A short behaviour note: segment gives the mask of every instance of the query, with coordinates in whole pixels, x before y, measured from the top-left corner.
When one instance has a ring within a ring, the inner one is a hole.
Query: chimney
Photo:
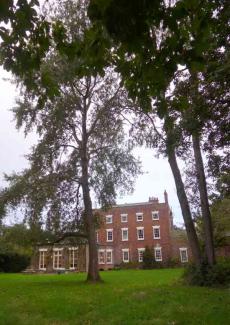
[[[158,203],[159,201],[157,197],[149,197],[149,202],[151,202]]]
[[[164,199],[166,204],[168,204],[168,195],[165,189],[164,194]]]

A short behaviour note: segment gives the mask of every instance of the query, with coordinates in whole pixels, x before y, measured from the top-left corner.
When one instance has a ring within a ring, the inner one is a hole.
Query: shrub
[[[130,262],[126,263],[122,262],[119,266],[120,269],[140,269],[141,267],[140,263],[138,262]]]
[[[0,256],[0,272],[4,272],[8,273],[12,272],[15,273],[20,272],[25,269],[29,265],[30,259],[29,257],[25,255],[21,255],[16,253],[1,253]]]
[[[147,246],[146,245],[145,250],[143,253],[143,268],[146,269],[152,269],[154,264],[154,259],[152,250]]]
[[[193,264],[191,264],[187,267],[186,268],[183,276],[186,282],[187,283],[193,285],[204,286],[208,286],[229,285],[230,283],[230,261],[228,260],[229,261],[220,262],[211,267],[208,264],[204,263],[199,267]]]
[[[182,266],[181,263],[178,258],[169,258],[164,264],[165,267],[169,268],[180,267]]]

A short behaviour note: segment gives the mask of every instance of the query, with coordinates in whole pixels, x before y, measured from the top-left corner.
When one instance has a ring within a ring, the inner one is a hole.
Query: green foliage
[[[154,261],[153,250],[147,246],[146,245],[145,250],[143,253],[143,268],[146,269],[152,269],[154,265]]]
[[[13,111],[18,128],[24,128],[26,134],[35,130],[39,136],[39,141],[32,149],[28,156],[29,168],[19,174],[6,176],[9,186],[0,193],[0,208],[4,214],[6,205],[14,209],[22,206],[26,221],[30,224],[38,224],[45,215],[46,222],[45,226],[56,234],[64,231],[68,231],[82,227],[83,170],[87,170],[86,180],[88,188],[95,193],[95,197],[100,206],[107,207],[115,203],[118,190],[122,193],[132,191],[135,177],[140,171],[140,164],[134,157],[132,153],[133,146],[126,140],[121,110],[132,104],[127,95],[126,91],[120,86],[118,74],[111,68],[105,69],[103,77],[90,69],[84,74],[81,70],[87,67],[83,60],[62,51],[54,44],[41,64],[41,83],[39,87],[43,94],[49,91],[52,96],[41,96],[33,89],[23,88],[21,94]],[[66,32],[69,41],[74,40],[82,42],[87,33],[89,23],[86,16],[86,10],[87,1],[60,1],[50,14],[51,19],[55,26],[55,36],[58,43]]]
[[[227,196],[226,198],[222,199],[215,200],[210,206],[212,222],[214,240],[214,244],[215,248],[219,248],[230,245],[230,239],[229,235],[230,231],[230,200]],[[204,234],[203,221],[201,217],[199,216],[196,220],[196,227],[199,238],[202,245],[203,247],[204,245]]]
[[[13,273],[21,272],[21,271],[25,270],[28,265],[29,267],[30,259],[27,255],[22,255],[15,253],[5,253],[5,254],[0,252],[0,272]]]
[[[212,266],[208,265],[204,263],[199,267],[196,266],[192,264],[188,266],[185,270],[183,277],[186,282],[187,283],[191,285],[205,286],[209,286],[213,287],[221,285],[229,285],[230,283],[230,260],[226,260],[226,261],[219,262],[216,264]]]
[[[88,10],[89,16],[95,26],[101,25],[111,37],[113,41],[112,45],[117,67],[123,78],[124,83],[128,89],[131,96],[137,98],[140,102],[155,96],[160,97],[160,95],[168,86],[178,68],[178,64],[185,66],[191,71],[195,73],[204,71],[206,62],[205,53],[217,45],[218,36],[221,34],[223,27],[223,17],[228,7],[227,0],[223,3],[216,1],[190,1],[180,0],[172,4],[162,0],[156,1],[126,0],[128,1],[112,1],[91,0]]]
[[[24,0],[18,1],[1,1],[0,13],[0,36],[1,40],[0,53],[0,62],[7,71],[10,71],[17,76],[23,79],[24,83],[29,89],[33,88],[38,90],[39,77],[37,73],[40,67],[42,59],[44,58],[50,45],[50,24],[38,12],[39,1],[35,0],[30,1]],[[3,22],[7,25],[1,24]]]
[[[168,259],[164,264],[164,267],[169,268],[181,267],[182,266],[180,260],[177,258],[172,258]]]
[[[125,270],[134,269],[140,269],[141,267],[140,263],[138,262],[131,262],[125,263],[123,262],[114,268],[119,269]]]
[[[221,247],[226,245],[230,245],[230,240],[229,236],[230,230],[230,198],[227,198],[227,197],[222,200],[218,200],[214,203],[212,204],[211,209],[212,219],[213,225],[214,237],[215,247]]]
[[[34,251],[34,246],[39,242],[43,242],[55,240],[55,238],[50,232],[42,230],[40,225],[34,225],[29,228],[22,223],[11,226],[2,225],[0,228],[1,237],[0,235],[0,253],[7,254],[15,254],[31,256]]]

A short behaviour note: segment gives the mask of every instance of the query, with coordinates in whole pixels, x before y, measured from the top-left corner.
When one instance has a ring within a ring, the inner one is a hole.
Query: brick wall
[[[165,261],[172,257],[172,238],[171,238],[172,222],[171,212],[167,200],[167,195],[165,192],[165,202],[161,203],[155,198],[150,198],[148,202],[140,203],[119,205],[114,207],[108,211],[104,212],[101,212],[103,221],[98,233],[98,241],[99,249],[104,250],[109,249],[113,249],[113,265],[106,265],[106,260],[104,264],[99,264],[99,268],[107,269],[115,265],[122,263],[122,249],[129,249],[129,258],[130,262],[138,262],[138,249],[144,248],[147,246],[154,250],[154,247],[161,247],[162,253],[162,260]],[[160,230],[160,239],[153,239],[153,226],[158,226]],[[144,231],[144,240],[138,240],[137,235],[137,227],[143,227]],[[106,230],[110,229],[113,229],[113,242],[108,242],[106,236]],[[123,242],[122,238],[122,228],[128,228],[128,240]],[[153,220],[152,215],[154,211],[159,211],[159,220]],[[143,217],[143,221],[137,221],[137,213],[142,213]],[[126,214],[128,219],[127,222],[121,222],[121,215],[125,215]],[[112,216],[112,223],[106,223],[106,216]]]

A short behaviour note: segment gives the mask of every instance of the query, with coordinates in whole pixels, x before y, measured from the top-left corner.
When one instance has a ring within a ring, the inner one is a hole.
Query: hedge
[[[29,257],[25,255],[21,255],[16,253],[0,253],[0,272],[13,273],[21,272],[22,270],[26,269],[30,262],[30,258]]]

